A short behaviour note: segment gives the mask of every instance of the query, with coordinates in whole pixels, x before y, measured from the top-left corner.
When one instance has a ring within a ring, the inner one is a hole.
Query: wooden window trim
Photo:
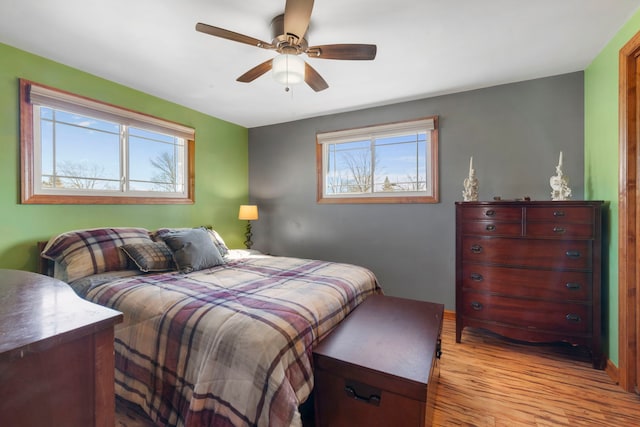
[[[20,78],[20,141],[21,199],[21,204],[191,204],[195,203],[195,141],[191,139],[186,140],[187,146],[188,175],[186,179],[187,185],[187,196],[182,198],[158,197],[116,196],[58,195],[49,195],[35,194],[34,180],[35,164],[35,155],[33,133],[33,104],[29,102],[28,95],[30,86],[33,82]],[[92,99],[92,101],[156,119],[156,117]],[[49,89],[86,99],[91,99],[51,87],[38,84]]]
[[[433,119],[434,123],[434,128],[431,132],[431,154],[433,161],[431,165],[431,177],[433,185],[433,195],[427,196],[389,196],[381,197],[371,196],[349,197],[323,197],[324,182],[323,169],[323,145],[316,140],[316,161],[317,183],[317,203],[322,204],[426,204],[439,203],[439,185],[438,178],[439,174],[438,169],[439,160],[438,155],[438,116],[430,116],[423,119]],[[408,122],[414,120],[407,120],[409,121],[395,122],[390,124]]]

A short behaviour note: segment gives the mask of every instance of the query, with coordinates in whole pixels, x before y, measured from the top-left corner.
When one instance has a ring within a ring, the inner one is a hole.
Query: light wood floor
[[[538,427],[579,426],[617,427],[640,426],[640,397],[626,393],[614,383],[606,373],[592,368],[586,351],[566,345],[538,345],[518,344],[481,331],[468,328],[464,329],[460,345],[455,343],[455,321],[446,319],[443,326],[443,354],[434,421],[434,426],[488,426],[505,427],[534,426]]]
[[[498,427],[511,427],[532,426],[541,427],[578,426],[617,427],[640,426],[640,397],[623,392],[621,388],[614,384],[605,372],[592,369],[586,352],[569,346],[528,345],[515,343],[484,332],[468,328],[464,330],[461,344],[455,344],[455,324],[453,320],[445,319],[443,329],[443,351],[433,426]],[[117,406],[116,427],[145,427],[153,425],[138,413],[120,402]]]

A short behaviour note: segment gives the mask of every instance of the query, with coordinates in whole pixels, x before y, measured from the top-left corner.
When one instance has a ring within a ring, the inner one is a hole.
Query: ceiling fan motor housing
[[[284,27],[284,14],[280,14],[272,19],[270,26],[271,27],[272,43],[276,48],[279,53],[292,54],[297,55],[305,52],[308,48],[308,41],[302,36],[291,34],[285,34]]]

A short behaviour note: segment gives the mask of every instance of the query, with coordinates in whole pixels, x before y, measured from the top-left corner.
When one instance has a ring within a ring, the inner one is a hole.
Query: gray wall
[[[554,175],[559,153],[563,151],[563,170],[573,191],[573,199],[583,199],[584,129],[583,98],[583,72],[569,74],[345,113],[250,129],[249,134],[249,165],[250,201],[259,205],[260,220],[253,222],[254,248],[277,255],[321,259],[358,264],[371,268],[388,295],[446,303],[447,310],[455,307],[455,235],[454,202],[461,200],[462,182],[468,173],[469,157],[473,156],[476,173],[480,183],[480,200],[490,200],[495,196],[510,199],[528,196],[535,200],[550,200],[549,176]],[[439,115],[439,170],[440,204],[321,205],[316,203],[315,133],[431,116]]]

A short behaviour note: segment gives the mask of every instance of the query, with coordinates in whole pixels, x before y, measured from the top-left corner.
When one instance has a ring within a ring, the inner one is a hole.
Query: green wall
[[[603,291],[605,300],[605,341],[609,359],[618,366],[618,191],[618,56],[620,48],[640,30],[640,12],[638,10],[612,39],[585,71],[585,198],[606,200],[610,202],[608,236],[608,270],[605,267],[605,286]]]
[[[242,247],[245,223],[237,220],[238,205],[248,202],[248,133],[247,129],[143,93],[0,43],[0,145],[2,149],[0,160],[0,267],[35,271],[37,258],[36,242],[68,230],[105,226],[133,226],[149,228],[212,225],[223,237],[230,247]],[[23,78],[190,126],[196,129],[195,154],[195,205],[20,205],[19,111],[18,78]]]

